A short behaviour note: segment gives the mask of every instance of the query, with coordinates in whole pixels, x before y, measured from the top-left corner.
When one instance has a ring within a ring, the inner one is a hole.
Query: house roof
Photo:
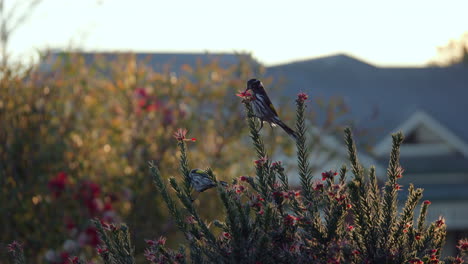
[[[283,91],[284,95],[295,96],[298,91],[306,91],[311,97],[329,98],[337,96],[341,96],[349,107],[351,116],[361,126],[379,128],[378,139],[383,139],[393,132],[411,115],[419,111],[424,112],[440,123],[464,141],[468,143],[468,122],[464,122],[462,116],[468,113],[466,102],[468,95],[468,69],[461,67],[435,67],[413,68],[380,67],[371,65],[355,58],[343,54],[279,65],[267,68],[267,74],[275,78],[281,77],[287,79]],[[372,120],[373,113],[377,113],[376,117]]]

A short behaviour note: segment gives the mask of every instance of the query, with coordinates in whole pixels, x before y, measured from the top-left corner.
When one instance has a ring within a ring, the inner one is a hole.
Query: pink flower
[[[400,166],[399,166],[396,171],[397,176],[395,177],[398,178],[402,178],[403,176],[404,169]]]
[[[351,232],[354,228],[355,227],[351,225],[347,225],[347,230]]]
[[[424,264],[424,262],[422,260],[418,259],[412,259],[414,260],[410,260],[409,263],[414,264]]]
[[[97,248],[96,246],[97,252],[98,254],[102,256],[102,255],[106,255],[108,253],[108,249],[103,247],[98,246]]]
[[[243,91],[245,92],[240,92],[235,95],[237,96],[243,99],[243,100],[250,101],[254,99],[253,95],[248,91]]]
[[[404,186],[397,184],[395,184],[395,188],[397,191],[402,190],[402,187]]]
[[[444,224],[445,226],[445,219],[441,216],[440,215],[438,219],[435,223],[437,228],[438,227],[439,228],[443,226]]]
[[[298,94],[297,97],[297,101],[299,102],[303,102],[307,100],[308,99],[308,95],[305,93],[302,92]]]
[[[329,179],[333,180],[333,177],[337,175],[338,175],[338,173],[334,171],[330,170],[330,171],[323,172],[322,175],[322,181],[326,181],[324,180]]]
[[[158,245],[162,246],[165,245],[166,241],[166,238],[161,236],[160,236],[157,241],[156,241]]]
[[[465,252],[463,251],[468,251],[468,239],[461,239],[463,240],[459,240],[457,247],[460,251]]]
[[[240,176],[239,180],[245,182],[248,180],[248,177],[244,176]]]
[[[13,241],[13,242],[7,245],[7,250],[10,252],[14,252],[22,250],[22,247],[21,243],[17,242],[18,241]]]
[[[317,191],[323,190],[324,186],[324,184],[322,182],[316,181],[313,184],[313,188],[316,192]]]
[[[432,203],[428,200],[425,200],[423,203],[426,205],[430,205]]]
[[[268,157],[264,157],[258,160],[255,160],[254,163],[259,166],[260,166],[266,163],[268,159],[266,158]]]
[[[186,135],[188,131],[185,129],[180,128],[178,129],[177,130],[173,135],[175,139],[176,138],[177,141],[184,141],[186,139]]]
[[[191,139],[186,138],[186,135],[188,131],[185,129],[183,129],[179,128],[173,135],[176,140],[179,141],[188,141],[195,142],[196,140],[196,138],[189,138]]]

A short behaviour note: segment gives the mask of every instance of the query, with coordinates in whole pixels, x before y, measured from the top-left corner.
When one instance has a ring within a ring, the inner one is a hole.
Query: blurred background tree
[[[454,39],[450,40],[447,44],[438,48],[438,56],[429,64],[436,65],[445,66],[454,65],[458,65],[466,67],[468,66],[468,32],[466,32],[458,39]]]

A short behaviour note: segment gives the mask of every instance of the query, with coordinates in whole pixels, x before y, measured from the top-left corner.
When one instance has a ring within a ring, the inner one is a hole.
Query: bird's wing
[[[262,93],[261,95],[263,98],[265,103],[271,110],[274,114],[276,116],[278,116],[277,112],[268,96],[265,91],[265,93]]]

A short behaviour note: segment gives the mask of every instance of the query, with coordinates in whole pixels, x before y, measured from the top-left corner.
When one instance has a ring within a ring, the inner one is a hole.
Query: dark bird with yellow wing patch
[[[257,79],[250,79],[247,83],[247,87],[245,91],[251,90],[253,94],[253,99],[251,102],[255,117],[260,118],[261,124],[260,130],[263,126],[263,122],[268,122],[271,126],[276,125],[280,126],[286,133],[292,137],[297,140],[297,133],[280,120],[276,111],[270,99],[267,94],[261,81]]]

